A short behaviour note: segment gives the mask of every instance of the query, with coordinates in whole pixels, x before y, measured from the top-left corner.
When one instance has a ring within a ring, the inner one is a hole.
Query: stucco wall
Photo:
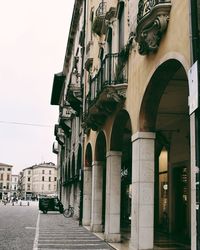
[[[189,5],[188,0],[172,0],[172,6],[170,14],[170,18],[167,30],[165,34],[162,38],[158,51],[151,55],[143,56],[138,53],[138,44],[135,45],[130,56],[129,63],[129,77],[127,93],[126,106],[127,110],[131,116],[133,131],[134,134],[138,129],[138,117],[142,100],[147,86],[151,77],[158,67],[160,65],[167,60],[172,58],[176,59],[181,62],[187,73],[190,66],[190,56],[189,23],[189,14],[188,7]],[[131,19],[136,20],[134,16],[132,16]]]

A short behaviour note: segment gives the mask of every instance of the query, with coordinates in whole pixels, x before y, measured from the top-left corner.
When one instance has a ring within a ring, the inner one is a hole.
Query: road
[[[0,250],[16,250],[20,249],[25,250],[33,249],[33,245],[35,237],[36,226],[36,222],[38,217],[38,207],[37,202],[31,202],[29,206],[21,206],[17,205],[13,206],[11,204],[3,205],[0,201]]]
[[[38,202],[30,202],[30,206],[20,206],[8,204],[5,206],[0,202],[0,250],[41,250],[60,249],[65,250],[94,249],[105,250],[114,249],[83,227],[79,226],[77,221],[71,218],[66,218],[57,212],[48,212],[48,214],[44,214],[38,211]]]

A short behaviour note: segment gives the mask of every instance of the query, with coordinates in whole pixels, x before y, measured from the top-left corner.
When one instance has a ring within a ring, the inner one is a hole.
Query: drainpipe
[[[82,93],[83,99],[82,114],[83,116],[83,111],[85,111],[85,103],[84,105],[85,98],[85,94],[84,89],[85,91],[85,85],[83,81],[84,73],[84,65],[85,59],[84,61],[85,55],[85,36],[86,18],[86,0],[83,0],[84,8],[84,17],[83,30],[83,34],[84,40],[82,50],[82,58],[81,75],[81,81]],[[84,143],[84,138],[83,133],[84,135],[84,130],[82,129],[82,156],[81,165],[82,163],[81,169],[81,173],[78,174],[82,175],[80,177],[79,188],[80,186],[80,196],[79,213],[79,225],[82,225],[83,211],[83,179],[84,177],[83,172],[84,174],[83,167],[83,161]],[[80,118],[81,120],[81,115]]]
[[[200,198],[200,183],[199,185],[200,179],[200,157],[199,153],[200,147],[200,138],[199,140],[200,133],[199,135],[200,127],[200,118],[199,113],[200,115],[199,106],[195,111],[194,115],[195,117],[195,156],[196,166],[198,170],[196,173],[196,225],[196,250],[200,250]],[[198,1],[200,1],[200,0],[191,0],[190,3],[190,21],[191,37],[190,35],[192,49],[191,47],[191,64],[194,64],[197,60],[198,62],[198,79],[200,79],[200,73],[199,75],[200,69],[199,60],[200,56],[199,49],[200,49],[199,44],[199,33],[198,14],[199,16],[197,5],[198,7]],[[197,96],[200,96],[199,92]],[[198,82],[198,87],[199,85],[199,80]]]

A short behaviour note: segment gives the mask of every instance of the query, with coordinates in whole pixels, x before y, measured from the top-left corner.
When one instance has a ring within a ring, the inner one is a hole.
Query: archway
[[[167,242],[172,241],[178,246],[185,244],[188,250],[191,243],[190,242],[190,187],[189,189],[190,181],[190,141],[189,143],[190,132],[188,101],[189,92],[187,75],[181,63],[176,60],[172,59],[162,64],[153,75],[149,83],[142,102],[139,123],[140,131],[155,133],[155,144],[154,193],[154,244],[158,247],[164,247],[163,241]],[[162,243],[159,241],[162,237]]]
[[[77,165],[76,175],[79,177],[81,176],[82,162],[82,147],[80,143],[78,149]]]
[[[104,231],[105,227],[105,223],[106,195],[106,146],[106,140],[105,135],[103,131],[100,131],[98,135],[96,140],[95,151],[95,160],[92,167],[93,168],[92,173],[92,216],[91,227],[93,231],[99,232]]]
[[[120,205],[119,203],[120,209],[120,232],[122,236],[128,238],[130,237],[131,215],[131,203],[132,173],[132,146],[131,141],[132,129],[130,117],[126,110],[122,110],[118,112],[118,113],[115,119],[113,126],[111,138],[111,151],[116,152],[120,152],[121,156],[120,165],[119,171],[120,169],[120,183],[118,183],[120,187]]]
[[[89,226],[91,222],[91,208],[92,194],[91,189],[92,191],[92,148],[90,143],[88,143],[86,148],[85,155],[85,160],[83,174],[83,215],[82,224],[86,226]]]
[[[75,154],[73,151],[72,158],[72,169],[71,167],[72,177],[70,181],[71,183],[70,201],[72,205],[74,208],[74,213],[75,211],[74,215],[77,216],[78,216],[78,212],[77,209],[78,211],[77,206],[78,208],[77,201],[76,185],[75,176],[76,167],[75,160]]]
[[[78,151],[77,163],[77,167],[76,174],[78,183],[77,188],[77,197],[79,200],[78,199],[79,209],[79,222],[80,226],[82,224],[83,212],[83,180],[82,157],[82,148],[81,144],[79,144]],[[79,194],[81,195],[78,195]]]

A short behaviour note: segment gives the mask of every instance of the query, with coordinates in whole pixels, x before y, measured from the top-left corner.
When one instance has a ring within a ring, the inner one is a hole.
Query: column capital
[[[106,157],[119,156],[123,155],[122,154],[122,152],[120,151],[108,151],[106,155]]]
[[[138,132],[140,131],[136,132],[137,133],[133,134],[131,138],[132,142],[133,142],[139,139],[155,139],[156,136],[154,132]]]
[[[101,166],[105,164],[105,162],[103,161],[93,161],[92,163],[92,167],[95,166]]]
[[[92,167],[84,167],[83,169],[84,173],[86,171],[92,171]]]

